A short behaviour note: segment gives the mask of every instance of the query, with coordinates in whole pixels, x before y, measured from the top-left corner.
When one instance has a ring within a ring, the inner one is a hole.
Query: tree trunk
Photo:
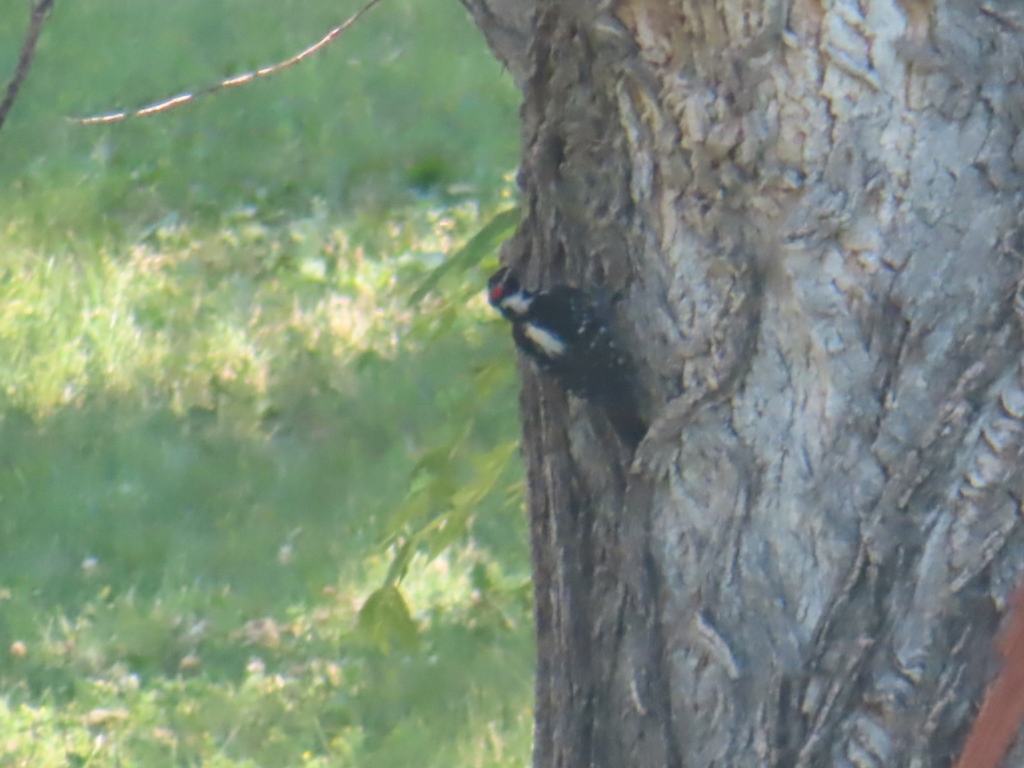
[[[535,762],[536,767],[950,766],[997,664],[992,639],[1024,562],[1020,507],[1024,486],[1024,298],[1020,294],[1024,144],[1024,6],[1017,0],[627,0],[615,4],[537,0],[532,22],[500,54],[523,86],[522,226],[503,254],[533,288],[564,282],[617,294],[614,331],[631,354],[652,427],[634,455],[621,445],[599,410],[567,394],[523,360],[523,413],[535,571],[538,651]],[[522,0],[466,0],[478,21],[530,18]],[[1006,765],[1024,764],[1021,747]]]

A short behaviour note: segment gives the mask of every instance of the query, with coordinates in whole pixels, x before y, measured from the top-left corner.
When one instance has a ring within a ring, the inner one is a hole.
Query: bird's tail
[[[601,404],[611,424],[622,440],[631,450],[635,449],[648,431],[648,426],[637,405],[636,399],[628,389],[618,389],[618,391],[608,393]]]

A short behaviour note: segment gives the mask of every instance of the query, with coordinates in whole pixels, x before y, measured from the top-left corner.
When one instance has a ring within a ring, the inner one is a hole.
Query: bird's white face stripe
[[[522,291],[520,291],[508,295],[501,300],[501,306],[510,310],[516,315],[521,315],[526,313],[530,306],[530,301]]]
[[[549,356],[558,356],[564,353],[566,345],[563,341],[553,334],[540,327],[526,322],[524,329],[524,334],[528,338]]]

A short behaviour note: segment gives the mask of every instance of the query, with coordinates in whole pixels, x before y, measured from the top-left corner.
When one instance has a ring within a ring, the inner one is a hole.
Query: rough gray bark
[[[628,456],[601,415],[522,364],[524,432],[535,565],[538,654],[535,766],[946,766],[954,759],[994,665],[992,634],[1024,564],[1020,507],[1024,486],[1024,303],[1021,296],[1024,144],[1024,7],[1015,0],[647,0],[596,3],[538,0],[526,42],[503,51],[523,72],[522,228],[503,254],[535,286],[561,281],[622,292],[615,323],[643,382],[653,428],[634,456]]]

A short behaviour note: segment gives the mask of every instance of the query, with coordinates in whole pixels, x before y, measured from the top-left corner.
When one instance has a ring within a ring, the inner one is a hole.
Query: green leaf
[[[419,538],[425,546],[427,559],[431,561],[441,554],[447,547],[465,537],[468,531],[469,519],[475,508],[467,506],[454,507],[436,518],[419,533]]]
[[[390,546],[403,531],[408,527],[418,528],[422,525],[422,521],[427,520],[431,511],[431,502],[429,494],[421,489],[410,494],[395,510],[387,520],[384,527],[382,539],[380,544],[385,547]]]
[[[415,535],[425,547],[428,560],[432,560],[448,547],[466,536],[469,530],[470,519],[484,499],[491,493],[510,460],[518,450],[519,441],[508,441],[497,446],[482,456],[474,459],[475,475],[473,481],[450,493],[446,501],[451,505],[447,510],[430,521]]]
[[[414,649],[418,643],[418,628],[410,613],[406,601],[398,588],[394,586],[385,586],[376,590],[369,596],[359,613],[358,630],[368,640],[375,645],[384,653],[389,653],[393,645],[406,650]]]
[[[390,587],[396,587],[404,578],[408,571],[409,566],[416,551],[416,542],[414,538],[408,538],[398,548],[390,565],[384,580],[384,585]]]
[[[447,274],[457,271],[464,271],[479,263],[482,259],[497,248],[518,227],[520,212],[518,206],[500,211],[485,225],[460,249],[428,274],[410,296],[408,301],[410,305],[418,304]]]

